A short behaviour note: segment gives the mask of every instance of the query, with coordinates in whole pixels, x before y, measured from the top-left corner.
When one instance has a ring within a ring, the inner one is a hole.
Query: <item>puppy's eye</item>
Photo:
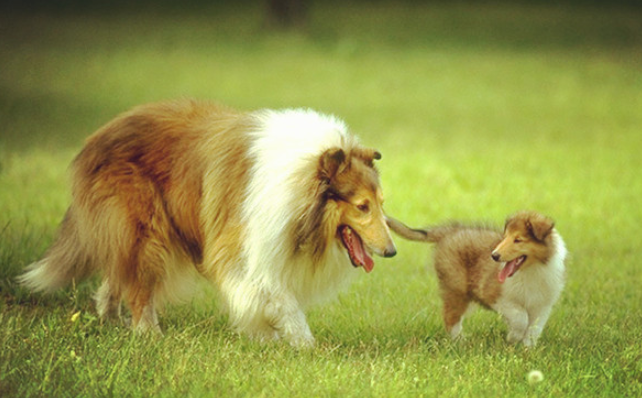
[[[519,238],[515,238],[514,241],[514,243],[521,243],[522,241],[523,240]]]
[[[357,205],[357,209],[362,212],[367,213],[370,209],[368,204],[366,203],[361,204]]]

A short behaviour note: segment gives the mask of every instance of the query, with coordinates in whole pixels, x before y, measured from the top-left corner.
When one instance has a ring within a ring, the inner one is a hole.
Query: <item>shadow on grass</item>
[[[46,149],[58,150],[68,148],[80,147],[84,139],[104,121],[116,114],[117,110],[111,108],[107,105],[95,102],[89,103],[55,94],[22,92],[13,92],[6,90],[0,90],[0,112],[3,122],[2,138],[0,144],[10,151],[21,151],[36,147]]]
[[[289,32],[306,36],[311,44],[349,40],[378,47],[412,48],[416,47],[477,48],[502,48],[521,51],[536,48],[559,50],[594,49],[633,49],[642,45],[642,27],[639,23],[642,11],[637,2],[622,0],[613,2],[549,1],[495,3],[459,2],[452,4],[448,2],[392,1],[374,2],[316,2],[310,5],[310,19],[304,27]],[[48,24],[66,24],[49,31],[69,40],[78,39],[77,35],[65,36],[65,30],[73,31],[74,25],[82,25],[85,18],[95,22],[93,32],[98,38],[126,38],[135,42],[141,38],[164,41],[181,38],[180,33],[188,34],[207,28],[212,38],[222,37],[239,45],[241,51],[271,35],[287,35],[288,31],[269,29],[265,23],[265,8],[263,3],[249,1],[231,2],[215,2],[191,1],[178,5],[174,2],[160,1],[93,3],[75,0],[59,2],[18,2],[4,7],[6,16],[0,18],[4,26],[0,31],[7,39],[7,44],[22,38],[37,39],[41,28]],[[203,50],[203,42],[199,40],[181,41],[182,47]],[[120,42],[101,39],[100,44],[106,45]]]
[[[364,53],[397,51],[458,53],[504,51],[508,54],[533,51],[540,53],[623,53],[614,58],[639,60],[642,53],[642,9],[619,4],[609,6],[561,4],[451,4],[439,2],[316,3],[311,6],[309,24],[300,32],[267,32],[262,24],[263,4],[247,1],[214,5],[199,1],[191,1],[178,7],[165,2],[111,3],[108,13],[103,5],[73,0],[53,3],[42,1],[5,5],[5,11],[0,17],[0,69],[6,72],[0,80],[0,118],[3,122],[0,149],[21,150],[33,147],[56,148],[82,145],[82,139],[123,109],[122,104],[133,100],[119,98],[133,82],[117,75],[111,78],[122,82],[123,87],[101,87],[102,92],[93,99],[90,87],[75,91],[85,96],[62,96],[61,88],[95,84],[113,71],[100,69],[85,76],[86,82],[78,78],[78,63],[85,61],[85,51],[106,60],[123,46],[129,48],[123,62],[149,52],[150,48],[160,54],[178,51],[207,64],[207,53],[224,47],[223,57],[259,53],[253,60],[283,55],[274,54],[269,44],[295,34],[304,38],[288,45],[292,58],[309,49],[322,52],[324,57],[358,57]],[[180,82],[167,81],[167,76],[158,75],[157,58],[149,57],[148,63],[132,64],[136,75],[143,75],[151,83],[181,89]],[[55,74],[58,86],[49,87],[50,61],[54,61]],[[183,69],[198,68],[186,62],[177,66]],[[260,65],[255,73],[260,76]]]

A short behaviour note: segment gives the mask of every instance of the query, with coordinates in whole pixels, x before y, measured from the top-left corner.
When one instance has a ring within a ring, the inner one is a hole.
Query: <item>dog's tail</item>
[[[415,241],[432,242],[437,243],[445,237],[461,229],[462,225],[455,223],[444,225],[417,229],[409,227],[400,221],[392,217],[386,216],[386,221],[390,229],[400,236],[406,239]]]
[[[49,293],[67,285],[73,280],[79,281],[90,275],[93,271],[92,263],[89,256],[83,248],[79,231],[71,208],[69,208],[61,224],[56,239],[43,258],[27,266],[26,272],[16,279],[19,283],[33,291]]]

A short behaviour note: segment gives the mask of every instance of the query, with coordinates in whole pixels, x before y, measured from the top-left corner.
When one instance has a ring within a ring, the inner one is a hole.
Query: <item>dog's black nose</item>
[[[500,255],[499,253],[493,252],[491,256],[495,261],[499,261],[501,256]]]
[[[388,249],[385,251],[384,252],[384,257],[388,258],[393,257],[397,254],[396,248],[392,247],[394,248]]]

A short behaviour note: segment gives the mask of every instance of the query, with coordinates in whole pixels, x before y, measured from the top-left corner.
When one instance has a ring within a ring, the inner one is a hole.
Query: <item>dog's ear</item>
[[[321,155],[319,163],[319,177],[322,179],[330,180],[343,171],[347,164],[346,154],[342,148],[332,148],[327,150]]]
[[[362,160],[370,167],[374,167],[374,160],[380,160],[382,157],[381,153],[374,149],[368,148],[358,148],[353,150],[353,155],[358,158]]]
[[[529,218],[526,222],[526,226],[529,231],[536,240],[540,241],[544,241],[554,228],[554,222],[550,219],[544,216],[538,215],[534,215]]]

